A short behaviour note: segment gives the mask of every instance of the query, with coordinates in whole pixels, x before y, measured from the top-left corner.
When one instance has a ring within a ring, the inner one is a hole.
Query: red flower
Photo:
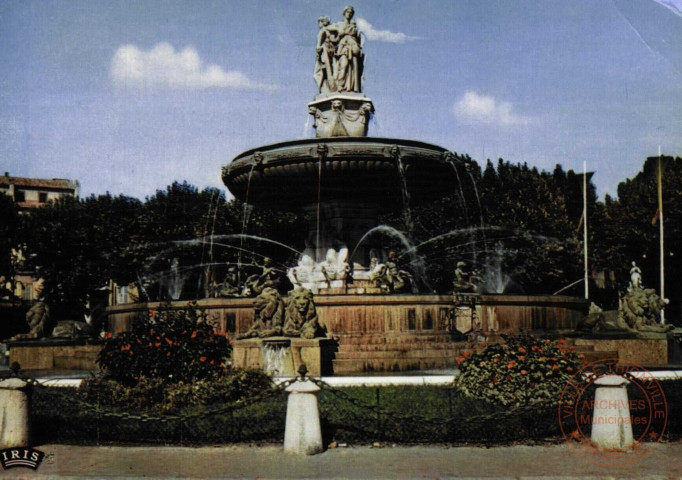
[[[559,339],[559,343],[560,345],[564,345],[566,342],[566,340],[565,339],[561,339],[560,341]]]
[[[567,371],[570,372],[572,372],[574,369],[571,367],[567,367]]]
[[[552,370],[559,370],[560,367],[558,365],[554,365],[552,368]]]
[[[196,338],[197,334],[197,332],[195,331],[191,334],[191,338],[193,339]]]
[[[461,357],[457,359],[457,364],[459,365],[465,361],[467,360],[463,357]]]
[[[158,311],[152,310],[149,313],[150,317],[152,318],[156,318],[158,314]]]
[[[516,366],[516,362],[512,360],[508,365],[508,369],[514,368]]]
[[[131,356],[135,355],[134,354],[132,350],[130,351],[129,352],[130,357]]]
[[[113,333],[109,332],[106,335],[106,339],[111,339],[113,335],[111,334]]]
[[[527,350],[525,348],[521,347],[518,350],[518,352],[522,354],[526,354],[527,352]]]
[[[464,358],[469,358],[467,357],[471,356],[471,352],[465,352],[463,355]]]
[[[481,346],[482,348],[486,348],[487,346],[486,342],[485,344],[484,342]]]
[[[573,346],[569,346],[569,349],[568,350],[572,352],[575,351],[575,347]]]
[[[522,356],[517,358],[519,359],[517,360],[521,361],[521,362],[526,360],[525,356]]]
[[[583,359],[586,357],[582,354],[581,354],[579,355],[578,356],[579,359]]]
[[[200,362],[205,363],[207,361],[207,357],[204,356],[199,358]]]
[[[157,342],[154,344],[156,348],[157,348],[161,347],[161,343],[159,342]]]

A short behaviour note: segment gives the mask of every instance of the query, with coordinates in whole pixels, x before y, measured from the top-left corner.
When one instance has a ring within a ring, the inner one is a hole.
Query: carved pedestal
[[[332,362],[336,348],[336,341],[324,338],[318,338],[309,340],[300,338],[278,337],[270,337],[263,339],[251,339],[237,340],[234,345],[232,363],[234,368],[251,369],[262,369],[276,376],[296,376],[301,364],[305,363],[310,376],[326,376],[332,374]]]

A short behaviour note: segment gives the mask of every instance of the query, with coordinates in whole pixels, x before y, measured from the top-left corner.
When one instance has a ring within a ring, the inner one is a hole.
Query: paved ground
[[[50,456],[36,472],[22,467],[0,472],[3,478],[281,478],[529,478],[588,478],[592,479],[641,478],[647,479],[682,478],[682,443],[660,444],[648,456],[628,468],[605,468],[590,463],[577,456],[566,444],[535,446],[518,446],[489,448],[469,447],[448,448],[432,446],[371,448],[367,447],[338,448],[310,457],[295,456],[284,453],[280,446],[253,447],[247,446],[228,446],[193,448],[177,447],[83,447],[59,445],[45,445],[36,447]]]

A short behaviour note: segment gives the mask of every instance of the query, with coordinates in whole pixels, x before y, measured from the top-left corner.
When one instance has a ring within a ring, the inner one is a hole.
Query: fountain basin
[[[323,201],[351,201],[381,205],[387,209],[393,209],[402,197],[402,181],[398,165],[399,160],[404,168],[405,181],[411,202],[421,202],[436,199],[453,190],[456,178],[452,163],[452,154],[442,147],[416,141],[386,138],[358,137],[337,137],[333,138],[298,140],[259,147],[240,154],[222,170],[222,180],[235,197],[247,203],[285,209],[297,209]]]
[[[438,295],[315,295],[315,303],[319,320],[337,344],[331,367],[334,375],[449,368],[456,366],[456,359],[473,345],[448,329],[446,318],[451,309],[459,307],[463,313],[458,320],[458,328],[475,340],[491,343],[499,340],[502,334],[517,334],[521,332],[541,334],[554,334],[572,332],[588,311],[589,303],[581,298],[558,296],[491,295],[475,295],[475,308],[467,314],[465,304],[455,302],[452,296]],[[206,312],[208,319],[218,330],[227,332],[232,336],[246,332],[253,323],[253,298],[231,298],[198,300],[198,307]],[[155,302],[111,306],[108,310],[110,331],[114,332],[119,328],[127,331],[137,314],[164,307]],[[186,308],[186,302],[171,303],[171,308]]]

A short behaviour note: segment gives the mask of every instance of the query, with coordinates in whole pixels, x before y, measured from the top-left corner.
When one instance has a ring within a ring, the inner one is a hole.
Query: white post
[[[589,286],[588,263],[588,223],[587,200],[587,174],[586,161],[584,161],[583,170],[583,221],[584,243],[584,283],[585,299],[589,299]]]
[[[634,443],[628,399],[626,387],[630,382],[621,376],[613,375],[607,375],[595,381],[596,388],[592,421],[591,442],[597,446],[606,449],[624,449],[631,448]]]
[[[323,451],[323,447],[319,414],[317,394],[321,389],[310,380],[298,380],[285,389],[289,394],[287,408],[284,444],[284,450],[289,453],[308,455],[314,455]]]
[[[29,446],[29,412],[28,383],[23,380],[16,378],[11,378],[0,382],[0,449],[25,446]]]

